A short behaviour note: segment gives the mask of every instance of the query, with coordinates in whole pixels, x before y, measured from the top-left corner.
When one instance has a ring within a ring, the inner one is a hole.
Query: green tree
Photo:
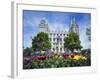
[[[78,33],[70,32],[66,38],[65,36],[64,43],[64,48],[66,48],[72,51],[73,53],[74,49],[80,50],[82,47],[80,44],[81,43],[79,39],[79,35],[76,34]]]
[[[88,36],[88,40],[91,41],[91,31],[90,27],[88,28],[86,28],[86,35]]]
[[[37,50],[41,51],[47,49],[45,48],[50,49],[51,47],[51,43],[49,38],[48,33],[41,32],[36,35],[38,36],[35,36],[32,40],[32,48],[34,51]]]
[[[26,47],[23,51],[23,56],[31,56],[32,50],[32,48]]]

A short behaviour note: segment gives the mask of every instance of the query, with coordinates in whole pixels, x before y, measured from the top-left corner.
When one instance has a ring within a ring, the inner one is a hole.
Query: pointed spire
[[[69,32],[74,32],[78,34],[79,34],[79,28],[75,18],[74,16],[71,20]]]
[[[70,22],[71,26],[72,24],[76,24],[76,20],[74,16],[71,20],[71,24]]]
[[[73,24],[77,25],[76,24],[76,18],[74,16],[73,20]]]
[[[76,20],[74,16],[71,20],[71,24],[76,24]]]

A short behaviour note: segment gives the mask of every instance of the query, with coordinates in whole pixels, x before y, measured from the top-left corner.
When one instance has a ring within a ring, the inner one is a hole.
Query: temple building
[[[69,32],[65,30],[61,31],[50,31],[48,24],[46,21],[45,19],[44,21],[44,19],[40,21],[39,26],[39,32],[45,32],[49,34],[49,36],[51,43],[51,52],[58,53],[64,53],[65,52],[64,47],[64,38],[68,36],[66,35],[70,32],[74,32],[78,34],[79,36],[79,27],[74,17],[71,21],[69,28]]]

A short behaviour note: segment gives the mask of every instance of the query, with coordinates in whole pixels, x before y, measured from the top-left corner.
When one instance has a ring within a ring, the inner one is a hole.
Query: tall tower
[[[49,32],[49,30],[47,22],[43,19],[42,19],[39,24],[39,32],[47,32],[45,33]]]
[[[78,34],[79,36],[79,27],[74,17],[71,21],[70,26],[69,32],[74,32]]]

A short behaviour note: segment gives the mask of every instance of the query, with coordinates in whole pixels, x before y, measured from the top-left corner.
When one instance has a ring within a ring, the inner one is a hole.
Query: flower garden
[[[67,67],[71,67],[86,66],[90,66],[90,57],[86,55],[78,54],[74,53],[76,54],[73,53],[69,54],[59,54],[45,55],[41,54],[43,55],[34,55],[28,58],[23,60],[24,62],[24,67],[23,65],[24,69],[28,69],[41,68],[54,68]]]

